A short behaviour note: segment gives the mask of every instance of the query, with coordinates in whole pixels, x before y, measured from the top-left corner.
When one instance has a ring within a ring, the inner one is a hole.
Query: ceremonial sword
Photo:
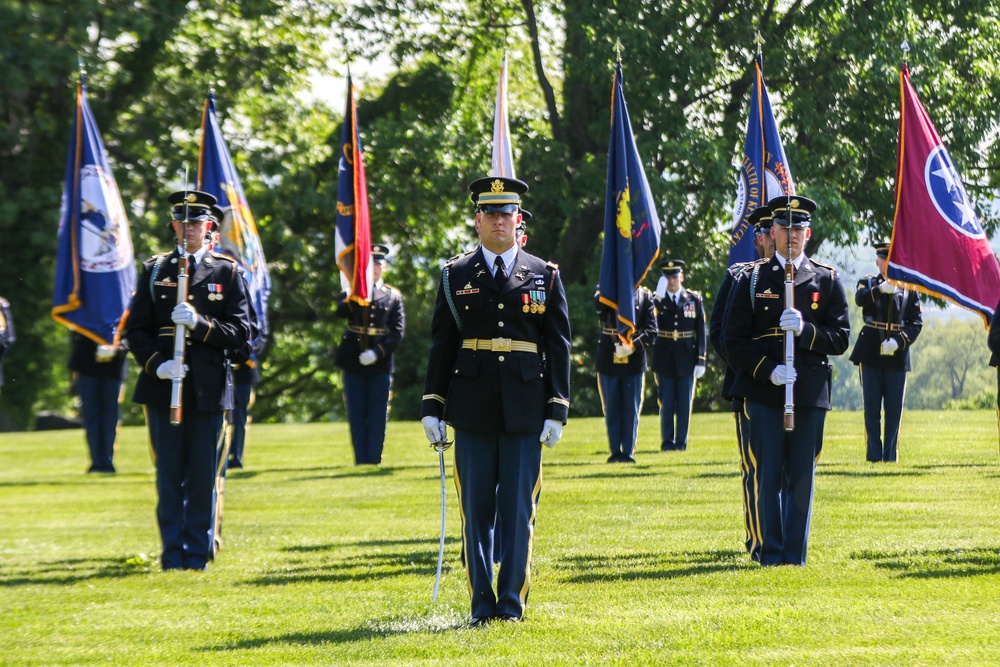
[[[438,453],[441,487],[441,515],[439,549],[436,574],[432,598],[432,603],[435,602],[438,596],[441,579],[444,554],[446,521],[446,485],[444,455],[444,451],[450,443],[446,441],[443,441],[433,444]]]

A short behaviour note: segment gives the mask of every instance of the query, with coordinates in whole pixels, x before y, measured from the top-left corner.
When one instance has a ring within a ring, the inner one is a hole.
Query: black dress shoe
[[[623,462],[626,458],[621,454],[613,454],[607,459],[607,463],[616,463]]]
[[[633,457],[629,456],[623,456],[623,457],[620,462],[631,464],[636,464],[636,460]]]
[[[494,621],[494,617],[473,617],[470,622],[469,627],[482,627],[487,625]]]
[[[242,463],[238,460],[234,459],[229,459],[227,465],[227,469],[242,469],[243,467]]]
[[[500,615],[497,620],[502,622],[513,623],[518,623],[522,621],[521,617],[512,615]]]

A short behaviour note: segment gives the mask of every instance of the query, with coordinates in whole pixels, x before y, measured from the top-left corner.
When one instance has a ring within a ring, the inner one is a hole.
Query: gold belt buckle
[[[679,332],[675,330],[676,331],[671,331],[671,337],[673,341],[679,340],[680,336],[679,337]]]
[[[511,339],[503,338],[494,338],[491,340],[492,346],[491,350],[494,352],[511,352]]]

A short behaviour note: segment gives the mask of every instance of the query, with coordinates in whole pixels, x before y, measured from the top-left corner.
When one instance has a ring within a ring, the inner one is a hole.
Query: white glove
[[[156,372],[157,377],[164,380],[169,380],[173,379],[175,373],[176,363],[172,358],[162,363],[157,367]],[[188,368],[187,364],[183,364],[180,377],[182,378],[186,375]]]
[[[368,366],[374,364],[378,359],[377,353],[373,350],[369,349],[364,351],[360,353],[359,358],[359,362],[364,366]]]
[[[101,362],[106,362],[114,358],[117,351],[117,347],[113,345],[98,345],[96,349],[95,356],[96,361]]]
[[[797,378],[797,374],[794,366],[790,367],[783,364],[775,367],[770,376],[771,382],[776,385],[780,385],[793,384]]]
[[[898,342],[894,339],[890,338],[882,342],[880,351],[881,355],[886,356],[891,356],[898,350],[899,346]]]
[[[804,322],[799,311],[792,308],[783,310],[779,323],[782,330],[793,332],[797,336],[801,334],[804,326]]]
[[[542,431],[538,440],[547,447],[554,448],[561,438],[563,425],[559,421],[555,420],[547,419],[544,423]]]
[[[704,365],[699,365],[694,367],[693,371],[693,375],[695,379],[699,379],[705,374],[706,368]]]
[[[890,294],[894,293],[897,289],[895,285],[886,280],[882,282],[879,286],[880,291],[886,294]]]
[[[195,328],[198,315],[193,306],[186,302],[177,305],[171,312],[171,319],[175,324],[182,325],[190,329]]]
[[[634,353],[634,349],[626,346],[620,343],[616,343],[615,348],[615,356],[620,359],[626,358]]]
[[[424,427],[425,435],[429,441],[430,445],[434,447],[445,444],[447,440],[447,427],[444,421],[432,416],[424,416],[421,420]]]
[[[662,299],[666,296],[667,286],[668,282],[666,276],[661,276],[658,281],[655,292],[655,294],[658,298]]]

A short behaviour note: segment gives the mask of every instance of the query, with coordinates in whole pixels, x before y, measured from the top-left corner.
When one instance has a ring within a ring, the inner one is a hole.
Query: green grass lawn
[[[223,551],[207,573],[159,571],[154,479],[143,428],[124,429],[113,477],[89,475],[82,431],[0,434],[0,665],[233,665],[1000,665],[1000,461],[995,414],[984,412],[907,412],[904,416],[900,464],[873,466],[865,462],[861,414],[831,412],[817,478],[808,566],[761,569],[744,554],[737,454],[730,414],[694,415],[689,451],[660,454],[657,418],[642,419],[637,466],[607,465],[603,420],[571,420],[557,449],[544,452],[544,480],[536,528],[531,595],[523,624],[466,628],[469,601],[460,556],[459,521],[449,464],[446,563],[439,602],[431,604],[438,541],[439,489],[436,458],[417,423],[390,423],[384,466],[354,468],[345,424],[253,425],[244,470],[232,472],[227,489]]]

